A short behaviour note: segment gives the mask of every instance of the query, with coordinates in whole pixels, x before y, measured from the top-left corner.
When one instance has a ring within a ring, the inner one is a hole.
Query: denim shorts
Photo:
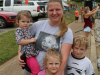
[[[90,32],[91,30],[92,29],[88,26],[83,30],[86,32]]]

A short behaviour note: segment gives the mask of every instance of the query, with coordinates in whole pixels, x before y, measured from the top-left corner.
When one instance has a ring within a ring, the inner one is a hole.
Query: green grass
[[[4,62],[13,57],[16,55],[17,55],[18,51],[18,46],[15,39],[14,30],[10,30],[12,31],[9,31],[0,35],[0,64],[4,63]]]
[[[83,5],[84,7],[84,3],[78,2],[72,2],[73,5],[76,5],[77,4],[79,8],[80,9],[76,9],[80,12],[78,13],[81,14],[81,11],[80,11],[82,7]],[[73,14],[74,16],[75,14],[75,10],[71,9],[69,9],[69,12]],[[64,2],[67,3],[71,4],[71,1],[67,1],[69,2]]]
[[[72,14],[70,14],[70,18],[67,18],[67,14],[66,12],[65,17],[67,24],[68,24],[74,21],[75,20],[75,16]]]
[[[84,3],[78,2],[72,2],[73,6],[74,5],[78,4],[78,7],[80,7],[84,6]],[[67,3],[71,4],[71,1],[67,1],[69,2],[64,2]]]
[[[6,61],[10,59],[16,55],[17,55],[18,51],[18,46],[15,39],[15,35],[14,32],[16,30],[13,30],[9,31],[0,35],[0,65]],[[70,18],[67,18],[67,16],[65,13],[65,17],[67,24],[72,23],[70,22],[74,21],[74,15],[70,14]]]

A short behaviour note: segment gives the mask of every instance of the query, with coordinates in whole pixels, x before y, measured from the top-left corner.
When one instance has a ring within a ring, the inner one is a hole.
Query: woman
[[[84,27],[85,36],[88,37],[89,34],[92,28],[92,23],[90,19],[90,16],[96,13],[99,8],[99,6],[97,6],[96,10],[92,12],[89,12],[89,7],[85,7],[84,9],[83,16],[85,24]]]
[[[43,42],[39,39],[44,39],[45,37],[46,35],[46,37],[50,35],[52,35],[56,36],[57,42],[58,43],[60,44],[56,44],[60,47],[58,47],[59,49],[60,54],[61,52],[62,58],[61,65],[59,69],[55,75],[61,75],[66,65],[67,59],[71,50],[72,45],[73,41],[73,34],[70,28],[68,28],[66,22],[64,18],[63,11],[63,9],[62,0],[50,0],[48,3],[47,10],[49,19],[47,20],[39,21],[33,24],[30,28],[31,29],[29,29],[32,34],[35,38],[36,39],[36,43],[37,47],[40,46],[38,49],[40,50],[39,54],[36,57],[37,60],[39,64],[41,70],[45,69],[45,66],[43,66],[43,59],[45,55],[46,52],[42,50],[42,46],[41,42]],[[18,52],[18,55],[19,63],[21,67],[24,67],[25,64],[23,60],[20,59],[21,54],[19,50]],[[23,73],[23,75],[31,75],[27,70],[26,68]],[[50,40],[49,43],[52,43]],[[47,46],[49,45],[45,45],[45,47]],[[59,39],[60,37],[60,41]],[[20,47],[19,48],[20,50]]]

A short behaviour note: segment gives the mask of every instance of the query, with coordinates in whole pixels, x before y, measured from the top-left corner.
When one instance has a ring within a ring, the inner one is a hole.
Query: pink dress
[[[40,75],[46,75],[46,74],[45,70],[41,71],[37,74]],[[62,75],[64,75],[63,73]]]

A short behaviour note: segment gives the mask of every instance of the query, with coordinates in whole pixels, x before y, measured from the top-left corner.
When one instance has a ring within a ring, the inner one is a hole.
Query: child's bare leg
[[[85,35],[87,38],[90,32],[85,32]]]

